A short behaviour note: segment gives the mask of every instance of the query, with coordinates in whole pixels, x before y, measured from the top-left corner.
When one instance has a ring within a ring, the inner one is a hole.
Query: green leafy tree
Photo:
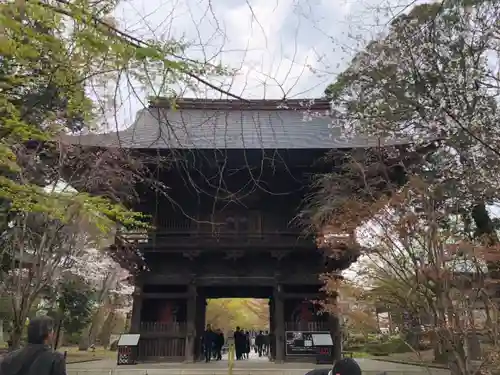
[[[99,106],[87,95],[89,86],[102,88],[107,81],[119,85],[122,78],[142,84],[144,90],[157,96],[175,97],[172,87],[187,85],[196,90],[198,84],[213,87],[206,77],[225,73],[221,67],[184,58],[185,45],[175,41],[140,40],[121,31],[109,16],[117,1],[67,0],[43,1],[17,0],[0,3],[0,198],[1,202],[0,231],[3,246],[0,254],[2,286],[12,299],[15,346],[19,341],[25,318],[41,292],[65,265],[64,260],[79,246],[86,230],[98,228],[105,237],[118,223],[127,227],[145,227],[143,216],[126,208],[125,203],[135,197],[134,188],[138,181],[147,183],[147,169],[139,159],[124,150],[91,150],[69,144],[62,135],[95,131],[98,120],[113,110],[113,99],[106,101],[106,91],[101,95]],[[83,229],[77,226],[84,222],[90,224]],[[100,111],[103,101],[107,113]],[[71,253],[64,247],[70,243]]]
[[[2,113],[0,120],[0,198],[9,202],[10,211],[34,211],[47,213],[52,217],[64,220],[67,209],[76,205],[98,222],[102,229],[108,229],[116,220],[127,226],[141,224],[140,215],[126,209],[121,205],[108,199],[113,197],[110,186],[100,186],[99,194],[89,195],[82,188],[84,177],[72,182],[73,173],[61,173],[61,168],[75,165],[75,148],[53,142],[62,134],[94,130],[98,117],[103,115],[85,92],[89,85],[115,81],[117,85],[123,78],[141,83],[146,92],[173,97],[172,85],[188,85],[195,90],[198,84],[213,87],[204,77],[224,72],[222,68],[182,57],[186,46],[175,41],[140,40],[119,30],[109,16],[117,1],[100,1],[98,5],[89,0],[68,1],[60,0],[52,2],[19,0],[0,4],[0,106]],[[78,192],[70,197],[53,197],[43,188],[48,184],[55,183],[62,178],[72,186],[78,185]],[[118,152],[105,161],[100,159],[99,168],[106,170],[103,181],[124,171],[106,167],[119,156],[129,168],[133,170],[131,156]],[[137,181],[138,175],[133,178],[120,178],[121,183]],[[80,161],[86,157],[80,153],[76,155]],[[101,98],[111,110],[104,94]],[[63,165],[53,163],[63,158]]]
[[[62,330],[69,335],[80,334],[86,326],[90,323],[95,303],[94,298],[95,292],[89,284],[81,278],[75,275],[71,275],[62,279],[59,283],[60,284],[56,295],[55,303],[56,309],[52,312],[57,322],[57,337],[53,348],[57,348],[60,338],[60,334]]]
[[[261,330],[269,329],[269,307],[267,301],[242,298],[240,299],[213,299],[208,301],[207,307],[206,320],[207,324],[211,324],[214,328],[218,328],[227,333],[234,331],[237,326],[243,329],[248,330],[252,329]]]
[[[26,213],[16,215],[16,219],[5,233],[1,239],[1,246],[11,254],[13,261],[9,271],[4,274],[4,281],[0,286],[0,292],[9,298],[12,311],[12,339],[14,347],[19,345],[25,322],[32,309],[45,294],[55,285],[59,285],[65,273],[71,269],[76,259],[82,256],[88,247],[100,247],[102,239],[102,233],[92,224],[81,218],[77,212],[73,212],[73,216],[70,221],[64,222],[54,219],[50,219],[47,214],[37,213]]]

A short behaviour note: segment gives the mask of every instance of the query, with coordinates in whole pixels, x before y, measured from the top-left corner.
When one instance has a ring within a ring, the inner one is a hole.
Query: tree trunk
[[[61,315],[60,313],[59,316],[58,320],[55,334],[55,338],[53,346],[53,351],[57,350],[60,340],[61,331],[63,323],[63,319],[60,317]]]
[[[86,328],[82,334],[79,342],[78,349],[80,351],[87,351],[90,345],[89,339],[90,331],[90,327],[88,328]]]
[[[480,360],[482,356],[482,353],[479,339],[476,331],[469,333],[468,344],[468,355],[470,359],[475,360]]]
[[[448,354],[446,348],[446,344],[445,342],[435,330],[431,334],[431,338],[433,346],[434,358],[434,362],[439,363],[446,364],[448,361]]]
[[[413,350],[418,351],[420,346],[421,330],[420,320],[418,319],[412,318],[410,322],[409,323],[410,327],[409,328],[405,333],[405,341],[412,349]]]
[[[108,314],[108,315],[104,323],[103,324],[100,335],[100,341],[104,348],[107,348],[110,342],[110,337],[113,332],[114,327],[115,325],[115,321],[116,315],[113,310]]]
[[[333,342],[332,359],[335,360],[340,360],[342,356],[342,330],[339,317],[331,312],[328,316],[328,324],[331,338]]]
[[[102,310],[102,306],[97,309],[92,318],[90,325],[83,331],[79,344],[79,351],[86,351],[90,345],[94,343],[95,339],[95,335],[94,331],[96,331],[96,327],[101,319]]]
[[[19,322],[14,321],[10,338],[11,342],[10,346],[12,350],[16,350],[20,347],[24,324],[19,324]]]

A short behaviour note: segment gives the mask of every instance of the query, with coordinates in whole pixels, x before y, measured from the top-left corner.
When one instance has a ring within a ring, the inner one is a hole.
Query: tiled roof
[[[409,143],[407,140],[398,140],[382,141],[377,138],[344,139],[339,129],[331,126],[332,121],[328,114],[329,104],[325,101],[315,101],[312,105],[307,101],[292,101],[282,105],[276,101],[263,100],[246,102],[222,100],[208,100],[186,99],[177,103],[178,107],[173,109],[158,102],[148,108],[140,110],[133,125],[123,131],[115,133],[85,135],[74,137],[65,137],[70,143],[77,144],[107,147],[170,149],[316,149],[361,148]]]

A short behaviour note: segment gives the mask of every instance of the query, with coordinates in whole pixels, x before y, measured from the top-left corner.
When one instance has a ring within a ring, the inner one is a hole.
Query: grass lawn
[[[433,350],[426,350],[426,351],[402,353],[396,353],[381,357],[376,357],[377,359],[384,360],[384,359],[398,361],[409,364],[426,365],[432,365],[440,367],[446,367],[445,365],[434,362],[434,354]]]
[[[355,352],[357,351],[353,352],[353,358],[369,358],[374,356],[370,354],[365,352]]]
[[[57,351],[63,353],[67,351],[66,363],[73,363],[83,361],[97,360],[106,359],[116,359],[117,353],[116,351],[110,351],[105,349],[101,347],[96,347],[94,352],[90,349],[87,351],[79,351],[77,347],[62,347],[57,349]]]
[[[403,360],[411,362],[415,362],[432,363],[434,359],[434,355],[433,350],[425,350],[427,351],[416,352],[418,353],[413,352],[403,353],[396,353],[388,355],[387,357],[391,359],[398,360]]]

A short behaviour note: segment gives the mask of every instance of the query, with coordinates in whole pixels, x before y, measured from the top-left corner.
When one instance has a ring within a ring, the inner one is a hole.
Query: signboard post
[[[132,365],[137,363],[138,349],[138,345],[140,337],[140,334],[122,334],[118,342],[118,346],[117,365]]]
[[[288,331],[285,333],[286,341],[286,355],[289,356],[318,357],[318,350],[323,350],[327,347],[330,353],[333,347],[333,343],[329,332],[325,331]]]
[[[233,374],[234,363],[235,355],[235,348],[234,343],[230,343],[229,345],[228,354],[228,374],[231,375]]]
[[[285,333],[286,341],[286,347],[285,351],[287,356],[315,356],[316,352],[313,346],[312,341],[312,332],[304,331],[288,331]]]
[[[333,358],[333,341],[329,332],[322,332],[320,333],[313,333],[312,336],[313,344],[316,350],[316,364],[332,364]]]

